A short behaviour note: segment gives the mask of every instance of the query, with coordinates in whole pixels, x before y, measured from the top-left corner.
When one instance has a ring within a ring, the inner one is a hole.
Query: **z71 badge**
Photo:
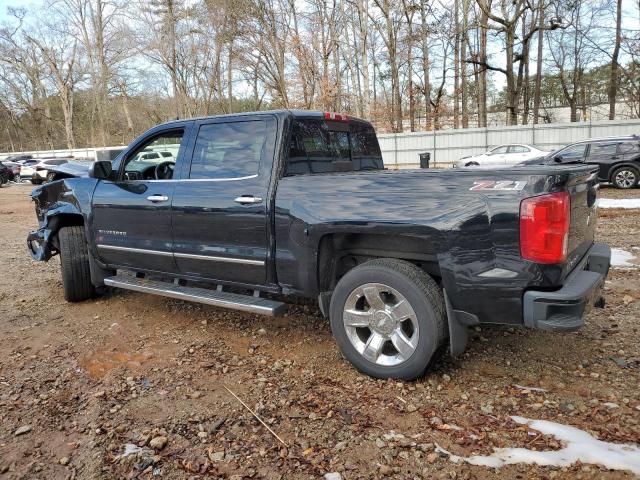
[[[468,190],[472,191],[518,191],[523,190],[527,183],[526,181],[498,181],[483,180],[479,181],[474,181],[474,185]]]

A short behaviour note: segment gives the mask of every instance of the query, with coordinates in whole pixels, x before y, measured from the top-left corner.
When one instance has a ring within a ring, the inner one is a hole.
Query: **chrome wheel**
[[[634,172],[630,170],[621,170],[616,173],[615,178],[615,182],[618,187],[623,188],[629,188],[633,187],[636,183],[636,176]]]
[[[378,365],[387,366],[392,366],[400,364],[408,360],[417,348],[419,335],[419,328],[416,314],[407,299],[395,289],[386,285],[378,283],[368,283],[355,288],[346,300],[343,313],[343,322],[348,339],[359,354],[369,361]]]

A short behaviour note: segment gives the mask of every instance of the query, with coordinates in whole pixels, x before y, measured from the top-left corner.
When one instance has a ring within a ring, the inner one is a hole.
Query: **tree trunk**
[[[519,71],[523,73],[520,75],[518,84],[522,99],[522,111],[521,124],[525,126],[528,122],[529,110],[529,64],[530,60],[529,49],[529,43],[525,42],[522,47],[522,56]],[[527,34],[526,21],[526,16],[523,14],[522,25],[522,39],[526,38]]]
[[[462,115],[462,128],[468,128],[469,124],[468,93],[467,64],[468,28],[469,0],[463,0],[463,8],[462,15],[463,17],[461,43],[461,93]]]
[[[513,71],[514,65],[514,50],[515,36],[514,27],[505,28],[506,40],[506,85],[507,93],[506,118],[506,123],[508,126],[513,125],[517,125],[518,115],[517,102],[518,94]]]
[[[460,90],[459,92],[460,46],[459,10],[459,0],[454,0],[454,20],[453,18],[454,26],[454,73],[453,118],[454,128],[458,129],[460,125],[459,124],[460,119],[459,102]]]
[[[228,100],[228,109],[229,113],[233,113],[233,71],[232,67],[233,63],[233,39],[231,39],[228,48],[227,76],[227,80]]]
[[[122,103],[123,111],[127,124],[127,132],[129,135],[129,139],[133,139],[134,133],[134,124],[131,115],[129,107],[129,97],[126,91],[126,86],[122,79],[119,83],[120,90],[122,95]]]
[[[479,74],[478,91],[478,127],[487,127],[487,71],[485,66],[487,62],[487,39],[488,17],[484,11],[481,12],[480,27],[480,42],[479,61],[481,65]]]
[[[621,42],[621,26],[622,4],[622,0],[617,0],[616,32],[614,51],[612,56],[610,77],[608,93],[609,107],[609,120],[614,120],[616,111],[616,102],[618,83],[618,59]]]
[[[539,120],[539,115],[541,100],[542,67],[543,46],[544,38],[544,32],[543,25],[544,27],[545,9],[544,0],[539,0],[538,3],[539,26],[538,35],[536,74],[533,113],[533,123],[537,124]]]
[[[359,5],[359,26],[360,36],[359,40],[360,46],[360,61],[362,73],[362,94],[363,114],[365,118],[369,118],[371,114],[371,104],[369,70],[368,45],[368,0],[360,0]]]
[[[410,132],[416,132],[415,115],[414,87],[413,84],[413,15],[414,14],[412,8],[409,8],[405,1],[403,0],[403,6],[405,15],[407,22],[407,38],[406,42],[407,54],[407,85],[409,105]]]
[[[420,0],[421,28],[422,68],[423,73],[425,110],[425,126],[426,130],[432,130],[432,110],[430,90],[431,90],[429,72],[430,67],[429,62],[428,33],[426,5],[427,0]]]
[[[170,51],[169,67],[172,86],[173,98],[176,118],[181,118],[181,100],[178,86],[177,59],[176,30],[176,19],[173,0],[166,0],[166,5],[167,9],[165,22],[168,32],[168,40]]]

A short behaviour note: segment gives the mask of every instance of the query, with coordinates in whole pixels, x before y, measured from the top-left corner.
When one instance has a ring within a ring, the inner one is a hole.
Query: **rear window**
[[[617,152],[617,143],[602,143],[598,144],[591,144],[589,153],[589,157],[604,155],[615,155]]]
[[[347,123],[343,122],[329,122],[322,120],[305,119],[294,122],[290,143],[288,158],[286,162],[284,176],[308,174],[371,170],[379,170],[384,168],[382,157],[373,126],[364,123],[353,121]]]
[[[625,142],[625,143],[620,144],[619,149],[620,147],[620,153],[626,154],[629,153],[640,153],[640,143],[629,143]]]

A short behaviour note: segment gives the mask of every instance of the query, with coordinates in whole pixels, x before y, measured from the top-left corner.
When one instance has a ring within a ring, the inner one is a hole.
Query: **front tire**
[[[88,251],[84,230],[82,226],[69,226],[61,228],[58,234],[63,287],[65,300],[72,302],[77,302],[91,298],[95,294],[95,289],[91,282]]]
[[[411,263],[393,259],[376,259],[355,267],[341,278],[332,295],[330,310],[330,321],[333,334],[342,353],[359,371],[376,378],[391,378],[411,380],[422,376],[435,353],[442,344],[447,334],[445,306],[442,291],[431,277]]]
[[[624,166],[616,169],[612,175],[611,179],[616,188],[623,189],[629,189],[633,188],[638,184],[639,176],[638,171],[632,167]]]

